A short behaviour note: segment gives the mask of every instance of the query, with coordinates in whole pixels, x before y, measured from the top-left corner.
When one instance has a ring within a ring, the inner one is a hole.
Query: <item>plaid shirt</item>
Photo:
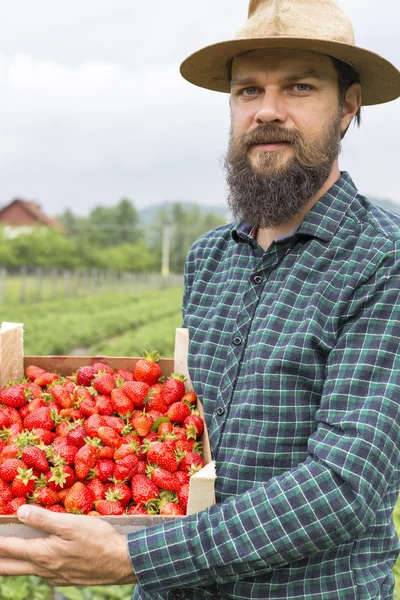
[[[193,385],[204,405],[213,456],[217,464],[216,505],[192,516],[128,535],[128,545],[133,565],[141,585],[135,588],[134,598],[157,599],[207,599],[211,598],[289,600],[364,600],[393,598],[393,577],[391,569],[400,551],[391,515],[399,492],[400,400],[400,218],[378,208],[360,195],[346,171],[336,183],[313,207],[295,233],[275,242],[264,252],[245,227],[224,226],[199,238],[187,258],[183,324],[190,329],[189,367]]]

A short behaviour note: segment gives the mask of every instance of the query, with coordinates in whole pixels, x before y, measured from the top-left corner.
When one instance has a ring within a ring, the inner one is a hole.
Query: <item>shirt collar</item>
[[[358,191],[347,171],[343,171],[340,178],[336,182],[316,203],[307,214],[305,218],[299,227],[293,234],[315,237],[327,242],[331,240],[334,236],[350,206],[357,195]],[[233,228],[231,232],[232,239],[237,243],[244,242],[254,242],[257,233],[257,229],[245,223],[241,223]]]

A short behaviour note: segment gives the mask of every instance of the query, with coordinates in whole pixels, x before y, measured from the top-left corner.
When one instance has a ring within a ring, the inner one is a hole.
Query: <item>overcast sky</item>
[[[121,197],[129,197],[140,208],[168,201],[190,201],[212,205],[225,205],[226,188],[221,162],[227,146],[229,127],[229,95],[204,90],[186,82],[179,74],[179,65],[188,55],[206,45],[231,38],[247,18],[248,0],[67,0],[15,0],[0,3],[0,206],[17,197],[38,201],[49,215],[59,214],[69,207],[78,214],[85,214],[97,204],[114,205]],[[345,138],[340,163],[340,169],[349,171],[361,193],[400,201],[399,165],[400,105],[398,101],[364,109],[362,129],[352,128]],[[358,45],[380,54],[400,68],[400,2],[395,0],[338,0],[353,21]]]

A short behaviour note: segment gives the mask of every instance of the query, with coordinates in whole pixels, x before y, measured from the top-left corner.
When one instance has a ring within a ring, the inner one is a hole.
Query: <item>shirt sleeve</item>
[[[315,415],[315,430],[308,440],[308,455],[306,460],[291,470],[251,489],[243,495],[231,498],[202,512],[158,527],[147,528],[128,535],[128,545],[134,570],[143,589],[149,594],[168,589],[205,586],[252,577],[360,537],[374,520],[382,498],[390,486],[397,485],[400,456],[400,417],[399,413],[400,387],[400,261],[397,255],[387,257],[366,283],[355,291],[351,300],[343,310],[341,321],[337,323],[337,342],[327,358],[325,383],[319,407]]]

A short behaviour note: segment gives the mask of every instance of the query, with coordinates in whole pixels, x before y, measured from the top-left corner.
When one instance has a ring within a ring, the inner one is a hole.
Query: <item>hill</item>
[[[153,223],[159,210],[165,210],[169,213],[172,213],[173,206],[178,203],[183,205],[186,208],[196,208],[200,210],[200,213],[203,217],[207,214],[216,214],[224,218],[228,223],[232,220],[229,209],[225,207],[221,206],[202,205],[195,203],[191,203],[183,201],[175,202],[167,202],[157,205],[151,206],[145,209],[140,210],[139,213],[142,222],[145,226],[150,225]]]

